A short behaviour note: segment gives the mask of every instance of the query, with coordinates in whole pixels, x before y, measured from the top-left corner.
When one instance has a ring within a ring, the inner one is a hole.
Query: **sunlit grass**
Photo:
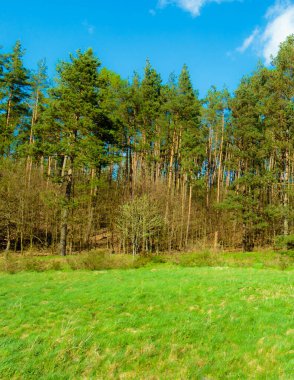
[[[294,275],[292,271],[264,270],[241,268],[185,268],[168,264],[163,264],[139,269],[102,271],[62,271],[38,273],[26,272],[13,275],[0,274],[0,379],[8,379],[170,379],[292,379],[294,363],[293,291]]]

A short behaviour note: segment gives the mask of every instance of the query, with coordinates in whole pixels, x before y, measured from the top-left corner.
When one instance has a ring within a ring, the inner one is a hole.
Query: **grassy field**
[[[294,272],[269,269],[205,267],[185,268],[168,264],[159,264],[138,269],[99,271],[53,271],[38,273],[0,274],[0,379],[231,379],[293,379],[294,357],[293,292]]]

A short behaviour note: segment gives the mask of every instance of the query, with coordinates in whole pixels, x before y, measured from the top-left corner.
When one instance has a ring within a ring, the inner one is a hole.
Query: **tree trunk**
[[[223,111],[222,120],[221,139],[219,151],[218,166],[217,188],[217,195],[216,204],[218,205],[220,202],[221,178],[222,180],[222,161],[223,149],[224,129],[225,120],[224,116],[224,112]],[[216,222],[217,228],[216,232],[215,230],[214,241],[214,248],[216,251],[218,247],[219,231],[219,219],[220,215],[219,214],[219,210],[217,210],[216,214],[217,220]]]
[[[9,144],[8,145],[7,150],[7,156],[11,155],[10,154],[10,145],[8,140],[7,142],[7,137],[9,133],[9,127],[11,112],[12,104],[12,95],[11,91],[9,97],[8,102],[6,114],[6,133],[4,137],[5,143]],[[7,144],[4,144],[3,151],[3,156],[5,153],[5,145]]]
[[[72,193],[73,171],[73,161],[71,158],[71,163],[70,167],[66,176],[66,182],[65,197],[64,204],[62,209],[61,220],[60,241],[60,253],[62,256],[66,256],[67,248],[68,223],[70,202]]]
[[[186,234],[186,240],[185,244],[187,248],[189,236],[190,225],[191,215],[192,193],[192,185],[190,182],[189,189],[189,194],[188,211],[187,221]]]
[[[7,230],[6,241],[7,241],[6,243],[6,247],[5,251],[8,252],[10,250],[11,242],[10,227],[8,222],[7,226]]]
[[[34,143],[34,126],[38,116],[38,107],[39,97],[39,93],[37,93],[37,95],[35,103],[33,107],[30,130],[29,145],[30,148]],[[27,164],[26,168],[27,176],[27,181],[28,185],[30,184],[32,168],[32,153],[30,149],[29,152],[27,158]]]
[[[253,237],[252,232],[248,227],[246,223],[243,223],[243,251],[246,252],[252,252],[254,247]]]
[[[90,194],[88,208],[88,216],[86,232],[84,242],[87,246],[89,249],[90,247],[90,242],[92,229],[93,225],[94,207],[94,201],[96,193],[96,186],[94,183],[94,181],[96,173],[95,169],[91,169],[90,188]]]
[[[206,206],[207,210],[209,209],[210,201],[210,187],[211,177],[210,179],[211,173],[211,156],[212,144],[211,129],[209,132],[209,137],[207,149],[207,161],[206,186]]]
[[[285,164],[284,183],[284,189],[283,200],[284,214],[283,229],[283,233],[286,237],[289,233],[289,225],[288,216],[289,198],[288,194],[289,188],[289,158],[288,151],[286,151],[285,154]]]
[[[179,247],[181,250],[183,246],[184,234],[184,218],[185,210],[186,192],[186,184],[187,178],[186,173],[182,178],[182,193],[181,212],[181,218],[180,237],[180,242]]]

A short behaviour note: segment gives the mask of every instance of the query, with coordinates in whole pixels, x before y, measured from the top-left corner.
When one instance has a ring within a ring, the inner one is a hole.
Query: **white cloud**
[[[85,20],[82,24],[85,29],[87,30],[88,34],[92,35],[93,33],[94,35],[95,30],[95,26],[94,26],[90,24],[89,24],[87,20]]]
[[[159,3],[158,3],[160,7],[164,7],[168,5],[175,5],[183,10],[188,12],[194,17],[199,16],[201,8],[208,3],[212,3],[212,2],[216,3],[220,3],[230,1],[236,1],[234,0],[159,0]]]
[[[251,35],[246,38],[241,46],[236,49],[238,52],[243,53],[252,45],[256,38],[259,33],[259,28],[255,28],[251,34]]]
[[[268,9],[265,15],[266,23],[263,29],[255,28],[251,35],[245,39],[242,45],[236,49],[240,53],[244,53],[249,47],[253,46],[263,58],[268,66],[271,61],[272,56],[276,56],[278,52],[280,44],[291,34],[294,34],[294,5],[292,1],[276,1],[276,3]]]
[[[273,7],[268,10],[266,17],[268,21],[260,40],[262,45],[262,54],[265,60],[266,64],[270,64],[271,60],[271,56],[275,56],[278,52],[280,43],[284,41],[289,34],[294,34],[294,3],[290,4],[288,1],[283,3],[279,2]]]

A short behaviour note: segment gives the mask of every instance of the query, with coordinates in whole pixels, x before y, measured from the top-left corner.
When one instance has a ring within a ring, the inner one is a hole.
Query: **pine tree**
[[[230,181],[228,172],[226,173],[224,168],[227,152],[227,134],[228,136],[227,126],[229,122],[230,113],[229,106],[230,96],[227,88],[219,92],[214,85],[209,91],[204,101],[204,106],[202,112],[202,121],[207,133],[207,146],[206,150],[207,154],[206,161],[206,202],[207,212],[209,212],[211,204],[213,204],[213,199],[211,199],[211,193],[216,182],[216,190],[215,203],[217,208],[216,213],[216,221],[213,223],[215,227],[214,246],[216,249],[218,245],[220,222],[220,211],[217,207],[221,201],[221,187],[225,176]]]
[[[181,187],[182,199],[182,217],[180,237],[180,247],[187,246],[189,237],[191,216],[193,183],[198,180],[201,169],[205,151],[204,139],[205,137],[201,128],[200,121],[200,110],[201,106],[198,98],[198,94],[194,91],[187,66],[184,65],[179,77],[178,90],[178,114],[179,134],[177,160],[176,164],[178,168],[178,188]],[[188,192],[187,217],[184,221],[186,213],[184,204],[186,196],[187,188]],[[183,232],[184,223],[186,227]]]
[[[24,54],[21,44],[18,40],[13,49],[12,53],[4,57],[4,66],[2,63],[2,83],[0,101],[0,123],[1,127],[0,144],[0,156],[8,156],[15,151],[15,146],[20,127],[27,122],[28,111],[27,100],[29,96],[29,74],[28,70],[24,68],[22,59]]]
[[[272,130],[271,134],[273,138],[272,147],[276,151],[277,164],[281,185],[281,201],[283,205],[283,233],[285,236],[289,234],[289,224],[290,216],[292,211],[290,199],[291,186],[290,185],[293,180],[291,173],[291,165],[293,169],[294,123],[294,104],[293,100],[294,96],[294,35],[290,35],[287,39],[280,47],[279,53],[273,62],[275,69],[268,72],[267,81],[265,86],[267,90],[267,96],[265,100],[265,118],[267,126]]]
[[[158,160],[159,160],[160,148],[159,149],[160,142],[158,138],[160,135],[160,128],[158,121],[161,99],[161,80],[160,76],[147,59],[144,76],[140,89],[142,96],[142,103],[140,115],[142,122],[142,126],[141,131],[142,135],[141,146],[142,153],[141,166],[143,177],[156,177]]]
[[[62,255],[66,255],[66,251],[69,219],[73,204],[73,190],[75,178],[75,171],[78,165],[82,165],[90,168],[94,165],[103,165],[104,159],[107,155],[107,142],[113,138],[110,127],[106,121],[105,117],[101,110],[100,102],[99,83],[99,75],[98,70],[100,66],[100,62],[94,55],[91,48],[84,53],[78,51],[76,56],[70,55],[70,62],[62,62],[57,69],[59,76],[56,87],[50,90],[50,100],[48,109],[45,116],[48,132],[55,135],[56,143],[52,142],[50,149],[52,154],[62,158],[62,166],[61,175],[65,190],[61,219],[60,242],[60,251]]]
[[[30,172],[34,157],[35,158],[40,159],[40,151],[39,153],[40,143],[39,128],[38,123],[42,113],[46,107],[47,97],[48,96],[47,92],[49,84],[48,82],[47,71],[45,60],[43,60],[38,63],[37,71],[32,71],[29,78],[30,86],[30,93],[27,101],[28,105],[28,113],[26,123],[22,123],[20,126],[17,141],[17,154],[22,157],[25,157],[27,162],[27,172]]]
[[[234,211],[241,220],[242,228],[242,243],[244,251],[252,251],[254,247],[256,234],[258,230],[265,227],[264,212],[262,205],[262,197],[266,183],[265,162],[265,140],[264,121],[257,106],[259,101],[259,95],[254,85],[254,77],[250,78],[244,78],[235,93],[235,98],[231,101],[232,111],[233,134],[232,139],[232,157],[236,177],[232,187],[234,191],[230,199],[231,199]]]

